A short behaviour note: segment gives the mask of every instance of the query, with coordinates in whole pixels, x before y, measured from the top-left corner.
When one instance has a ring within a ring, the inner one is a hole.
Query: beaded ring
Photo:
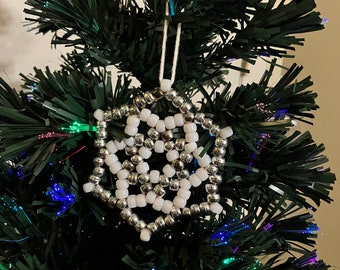
[[[153,233],[166,226],[172,226],[181,215],[192,215],[213,213],[220,214],[224,208],[219,204],[220,197],[218,187],[222,180],[217,169],[225,164],[225,159],[227,139],[234,134],[230,126],[221,129],[202,113],[193,113],[191,109],[192,105],[170,87],[161,84],[161,88],[156,88],[152,91],[145,92],[143,96],[137,96],[131,106],[126,105],[106,111],[96,110],[93,114],[97,121],[97,138],[94,143],[95,147],[99,148],[98,155],[93,161],[95,167],[87,182],[83,186],[84,191],[98,197],[110,207],[116,207],[121,210],[120,216],[140,234],[140,240],[149,241]],[[107,122],[114,120],[120,120],[126,116],[126,124],[124,132],[129,137],[121,141],[113,140],[107,141]],[[158,115],[153,113],[146,107],[163,98],[172,103],[173,107],[178,108],[178,113],[161,119]],[[203,147],[198,147],[199,134],[197,132],[198,125],[215,137],[215,144],[211,158],[207,152],[202,155]],[[132,211],[135,207],[146,207],[149,203],[155,211],[164,213],[151,222],[147,223]],[[206,201],[186,206],[191,194],[191,189],[199,186],[206,181],[205,188],[207,194]],[[105,172],[105,164],[116,179],[116,189],[114,194],[100,186],[101,177]],[[164,154],[167,162],[160,170],[151,168],[147,161],[153,156],[153,152],[159,154]],[[173,128],[182,128],[185,134],[184,138],[174,138]],[[195,159],[199,167],[190,173],[188,167]],[[140,194],[131,194],[129,188],[135,187],[139,185]],[[145,134],[138,131],[142,122],[149,129]],[[126,159],[120,161],[117,155],[120,151],[124,151]],[[173,200],[165,199],[165,194],[173,194]]]

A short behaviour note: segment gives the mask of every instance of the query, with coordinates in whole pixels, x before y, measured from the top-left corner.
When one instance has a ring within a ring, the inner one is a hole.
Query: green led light
[[[61,127],[61,130],[64,131],[65,131],[71,134],[83,132],[92,131],[97,131],[97,128],[95,126],[91,126],[88,124],[78,123],[80,122],[75,121],[70,125],[66,127]]]
[[[222,265],[224,266],[228,266],[229,265],[237,260],[235,257],[229,257],[231,258],[227,258],[222,261]]]

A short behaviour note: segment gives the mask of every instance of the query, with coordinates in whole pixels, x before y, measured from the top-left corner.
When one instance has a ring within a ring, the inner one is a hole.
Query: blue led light
[[[70,193],[66,193],[64,189],[59,185],[56,183],[54,183],[53,186],[48,188],[46,192],[46,196],[50,197],[52,201],[60,203],[60,207],[59,211],[55,212],[58,217],[60,216],[72,206],[76,199],[74,194]]]

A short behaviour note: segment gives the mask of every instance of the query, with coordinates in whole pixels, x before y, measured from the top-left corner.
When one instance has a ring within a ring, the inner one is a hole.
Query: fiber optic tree
[[[27,20],[32,30],[41,34],[53,33],[52,44],[71,47],[72,51],[63,57],[64,62],[57,71],[35,69],[31,75],[23,75],[23,89],[13,90],[4,80],[0,80],[0,153],[1,157],[0,202],[0,269],[277,269],[328,269],[329,265],[318,259],[315,244],[318,228],[312,217],[321,201],[330,202],[329,192],[335,180],[333,173],[323,166],[327,161],[323,145],[317,145],[309,132],[302,133],[291,128],[296,121],[311,123],[312,111],[318,109],[310,77],[299,79],[301,67],[297,65],[286,68],[277,65],[275,59],[289,56],[296,46],[304,44],[301,34],[323,29],[324,25],[313,0],[274,1],[244,0],[176,1],[146,0],[142,2],[109,0],[27,0]],[[260,80],[248,85],[231,85],[224,76],[232,69],[248,72],[233,64],[236,58],[255,65],[259,56],[270,64]],[[160,85],[160,69],[169,78],[175,66],[176,76],[172,85]],[[270,81],[274,68],[284,68],[283,76],[276,82]],[[177,57],[176,38],[180,37],[177,66],[171,60]],[[163,47],[164,33],[167,41]]]

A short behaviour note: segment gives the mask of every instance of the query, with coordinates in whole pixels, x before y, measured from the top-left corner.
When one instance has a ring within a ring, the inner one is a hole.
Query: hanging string
[[[164,79],[164,70],[165,62],[166,48],[168,31],[169,21],[168,17],[169,15],[169,1],[166,1],[166,5],[165,12],[166,18],[164,22],[163,35],[162,52],[161,57],[160,68],[159,77],[160,85]],[[172,85],[175,79],[177,65],[179,50],[180,41],[181,29],[181,23],[178,23],[177,26],[176,38],[174,52],[172,68],[170,81],[171,85]],[[170,1],[172,13],[171,15],[174,15],[174,8],[173,1],[171,0]]]

